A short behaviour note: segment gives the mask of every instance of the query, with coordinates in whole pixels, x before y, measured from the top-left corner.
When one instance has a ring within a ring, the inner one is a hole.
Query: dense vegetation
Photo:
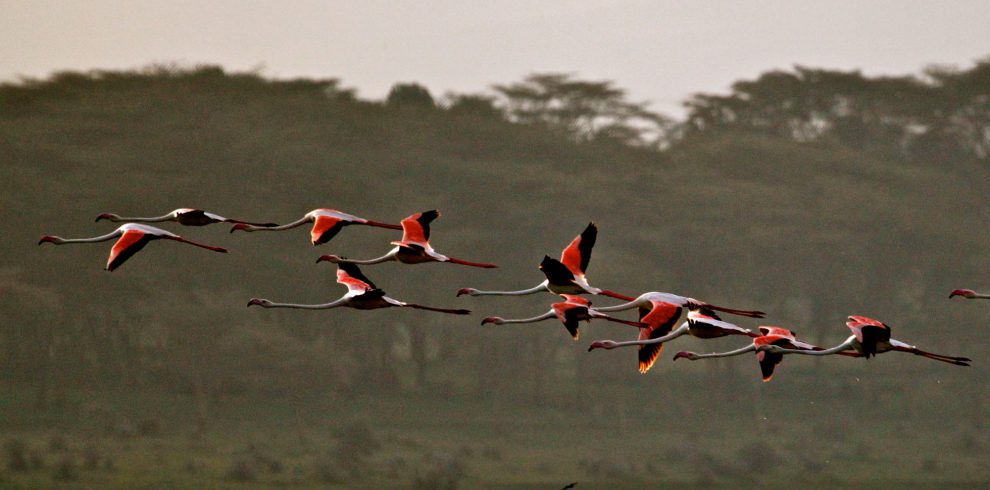
[[[282,423],[318,438],[327,413],[346,422],[331,426],[344,446],[354,432],[419,427],[427,440],[442,439],[432,428],[451,424],[489,431],[491,450],[521,451],[520,429],[578,446],[565,465],[517,472],[520,479],[543,473],[551,484],[576,472],[575,459],[590,468],[571,479],[698,482],[794,472],[843,479],[840,470],[821,465],[828,457],[866,473],[888,463],[887,446],[912,440],[901,431],[932,435],[923,451],[896,450],[912,470],[880,474],[886,479],[985,481],[990,473],[976,464],[990,452],[986,434],[986,304],[946,300],[952,287],[989,287],[990,61],[966,70],[932,69],[920,77],[871,78],[858,74],[799,67],[736,83],[729,95],[699,94],[688,101],[689,115],[681,124],[650,111],[609,82],[591,82],[560,74],[538,74],[483,94],[450,94],[438,100],[418,84],[397,84],[384,102],[362,100],[336,80],[270,80],[253,73],[228,73],[217,67],[57,74],[50,78],[0,85],[0,196],[6,220],[0,271],[0,378],[8,396],[0,406],[1,429],[119,430],[120,420],[147,421],[151,432],[209,434],[238,425],[237,406],[269,405]],[[536,267],[543,254],[556,255],[591,220],[601,228],[589,274],[593,284],[634,295],[648,290],[671,291],[730,306],[768,310],[767,323],[791,327],[812,343],[833,344],[846,337],[845,315],[871,315],[894,325],[894,336],[938,352],[975,358],[974,368],[955,368],[893,353],[871,361],[788,359],[772,384],[761,385],[751,358],[670,364],[673,351],[738,348],[740,340],[677,341],[647,376],[638,375],[633,351],[585,352],[589,339],[632,337],[628,327],[590,324],[574,344],[556,322],[510,327],[477,326],[484,315],[529,316],[545,311],[552,297],[454,298],[457,288],[522,289],[543,280]],[[319,249],[308,244],[306,232],[227,234],[228,227],[167,228],[194,239],[232,249],[226,257],[156,242],[112,274],[101,270],[110,244],[35,247],[39,235],[94,236],[111,230],[96,214],[157,215],[187,205],[246,220],[287,222],[318,206],[392,222],[416,211],[440,208],[432,242],[442,253],[501,264],[491,272],[442,264],[368,266],[363,272],[397,299],[472,309],[476,315],[459,319],[415,311],[269,311],[243,307],[251,296],[315,304],[339,296],[330,265],[312,263],[320,253],[377,257],[395,237],[388,230],[350,228]],[[678,471],[613,469],[603,447],[619,455],[663,454]],[[336,481],[389,480],[381,473],[334,468]],[[474,467],[450,472],[480,484],[502,480]],[[856,436],[836,445],[822,445],[837,433],[875,432],[877,440]],[[594,440],[574,441],[571,427],[593,427]],[[705,458],[721,461],[724,470],[697,474]],[[751,438],[779,439],[770,455]],[[19,438],[6,455],[27,454]],[[400,400],[416,415],[392,413]]]

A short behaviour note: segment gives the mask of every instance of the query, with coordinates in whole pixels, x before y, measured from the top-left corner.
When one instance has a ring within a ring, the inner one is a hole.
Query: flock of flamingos
[[[483,319],[482,324],[532,323],[556,317],[576,341],[579,334],[579,322],[600,319],[638,327],[638,339],[626,341],[595,340],[588,350],[638,346],[639,372],[646,373],[660,355],[664,343],[683,335],[705,339],[736,335],[750,337],[752,343],[731,351],[705,354],[678,352],[673,359],[701,359],[734,356],[754,352],[765,382],[772,378],[775,367],[789,354],[820,356],[837,355],[868,358],[889,351],[905,352],[960,366],[969,366],[970,359],[931,353],[892,338],[888,324],[863,316],[849,316],[846,325],[853,334],[832,348],[822,348],[797,340],[794,331],[774,326],[759,326],[757,333],[722,320],[716,312],[763,319],[765,312],[727,308],[671,293],[649,292],[634,298],[589,285],[585,275],[597,236],[597,227],[592,223],[563,250],[559,260],[546,255],[539,266],[546,279],[532,288],[515,291],[484,291],[472,288],[459,289],[457,296],[526,295],[546,291],[560,296],[564,300],[552,304],[550,310],[532,318],[508,319],[492,316]],[[125,223],[109,234],[90,238],[67,239],[51,235],[42,236],[38,244],[94,243],[117,239],[110,252],[105,270],[113,271],[152,240],[167,239],[223,253],[226,249],[196,242],[162,229],[140,223],[173,221],[186,226],[201,226],[220,222],[233,224],[231,232],[280,231],[312,223],[311,241],[314,246],[329,242],[344,226],[361,225],[402,230],[402,240],[390,242],[395,247],[381,257],[363,260],[353,260],[335,255],[322,255],[316,261],[337,263],[337,281],[349,290],[340,299],[322,304],[279,303],[260,298],[252,298],[247,305],[270,308],[325,309],[340,307],[366,309],[405,307],[459,315],[469,314],[471,310],[438,308],[400,301],[388,296],[360,271],[358,266],[393,261],[409,264],[443,262],[490,269],[497,266],[454,258],[436,252],[430,245],[431,224],[440,214],[435,210],[413,214],[396,225],[364,219],[332,209],[316,209],[289,224],[253,223],[231,219],[197,209],[181,208],[159,217],[124,217],[108,213],[100,214],[97,219]],[[626,301],[618,305],[595,308],[581,294],[603,295]],[[990,299],[990,294],[981,294],[968,289],[955,289],[949,295],[972,299]],[[638,321],[619,319],[607,313],[638,309]],[[685,308],[686,320],[675,328]]]

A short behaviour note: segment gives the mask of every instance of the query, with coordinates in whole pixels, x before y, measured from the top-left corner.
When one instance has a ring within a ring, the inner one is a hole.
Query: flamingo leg
[[[480,263],[468,261],[451,257],[447,257],[447,259],[443,262],[448,262],[456,264],[464,265],[468,266],[484,268],[497,268],[498,266],[494,264]]]

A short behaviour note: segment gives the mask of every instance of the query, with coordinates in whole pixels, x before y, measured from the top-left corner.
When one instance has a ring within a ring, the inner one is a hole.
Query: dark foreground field
[[[954,402],[941,412],[937,400],[894,409],[903,397],[895,393],[853,404],[834,401],[829,392],[840,390],[867,397],[876,384],[850,379],[848,386],[805,387],[805,403],[781,404],[781,393],[796,388],[778,380],[780,386],[753,384],[751,379],[737,379],[739,392],[712,406],[697,405],[689,391],[712,381],[711,374],[692,370],[652,378],[657,389],[686,395],[665,397],[665,405],[648,396],[650,407],[635,406],[641,396],[631,391],[594,393],[595,402],[575,403],[571,400],[548,400],[541,406],[464,400],[439,393],[392,397],[365,395],[304,399],[286,395],[264,399],[230,398],[212,403],[210,420],[200,420],[191,397],[148,398],[120,392],[112,402],[88,399],[84,393],[75,393],[68,407],[57,417],[31,416],[31,406],[15,391],[6,391],[1,406],[3,452],[0,484],[5,488],[325,488],[558,488],[576,480],[582,488],[655,488],[860,487],[979,487],[990,479],[985,462],[990,454],[990,435],[979,418],[947,420],[942,413],[960,413]],[[952,382],[933,379],[921,383],[936,393],[952,393]]]

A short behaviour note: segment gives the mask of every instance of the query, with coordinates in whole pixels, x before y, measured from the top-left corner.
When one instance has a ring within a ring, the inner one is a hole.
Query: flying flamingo
[[[346,263],[338,263],[336,282],[347,287],[348,291],[344,296],[332,302],[321,304],[308,304],[276,303],[266,299],[254,298],[249,301],[247,306],[257,305],[266,308],[326,309],[341,307],[347,307],[364,310],[392,307],[404,307],[460,315],[470,314],[470,310],[460,309],[444,309],[403,302],[387,296],[383,290],[377,288],[360,270],[357,265]]]
[[[179,208],[165,215],[156,217],[122,217],[116,214],[110,213],[102,213],[95,219],[98,221],[104,219],[114,222],[155,222],[174,221],[185,226],[202,226],[220,222],[232,223],[250,225],[260,227],[273,227],[278,225],[274,223],[252,223],[223,217],[216,214],[197,209],[187,208]]]
[[[702,339],[718,338],[730,335],[745,335],[751,337],[759,336],[749,330],[721,320],[712,310],[710,306],[698,303],[687,304],[688,309],[687,320],[676,329],[662,336],[657,336],[650,331],[650,338],[643,339],[644,333],[642,329],[639,340],[619,342],[609,340],[597,340],[592,342],[587,351],[591,351],[597,348],[612,349],[619,347],[636,346],[646,347],[659,346],[663,343],[686,334]],[[675,321],[680,315],[680,307],[671,308],[672,304],[653,306],[653,310],[658,312],[656,317],[647,321],[648,325],[656,324],[661,317],[668,319],[652,330],[658,332],[664,332],[663,326],[668,324],[672,325],[671,318]],[[658,347],[655,352],[648,351],[644,354],[642,349],[640,355],[640,373],[646,373],[658,356],[662,347]],[[618,307],[609,307],[611,312]],[[642,319],[648,320],[649,314]],[[599,308],[603,311],[607,308]]]
[[[483,268],[494,268],[498,265],[467,261],[439,254],[429,245],[430,231],[430,223],[441,215],[436,209],[414,214],[402,220],[401,225],[403,232],[402,240],[390,242],[396,247],[381,257],[365,260],[354,260],[334,255],[322,255],[317,261],[328,261],[336,263],[348,263],[365,265],[374,264],[395,260],[407,264],[415,264],[427,262],[443,262]]]
[[[279,231],[294,228],[312,222],[314,226],[311,230],[311,241],[314,246],[326,243],[336,236],[344,226],[353,225],[365,225],[393,229],[402,229],[401,225],[396,225],[369,220],[331,209],[321,208],[310,211],[298,220],[284,225],[268,226],[258,226],[247,223],[236,223],[229,232],[240,230],[248,232],[259,231]]]
[[[556,316],[563,324],[574,340],[579,340],[579,322],[594,319],[601,319],[638,327],[645,327],[644,323],[628,321],[620,319],[601,313],[590,307],[591,301],[575,295],[563,294],[564,301],[552,304],[549,311],[539,316],[523,319],[506,319],[494,316],[485,317],[480,324],[484,325],[490,323],[498,325],[517,323],[530,323],[542,321]]]
[[[597,226],[593,223],[589,223],[585,230],[571,241],[569,245],[563,250],[560,261],[547,256],[544,257],[539,267],[547,279],[532,288],[516,291],[484,291],[473,288],[463,288],[458,291],[457,296],[466,295],[474,296],[491,295],[527,295],[547,291],[557,294],[598,294],[628,301],[634,299],[615,292],[594,287],[588,284],[585,274],[591,258],[591,253],[597,237]]]
[[[905,343],[891,338],[891,330],[889,326],[877,320],[862,316],[848,316],[847,326],[854,333],[847,340],[832,348],[821,350],[802,350],[788,349],[775,345],[761,345],[758,350],[782,354],[797,354],[821,356],[841,353],[845,351],[852,350],[867,358],[889,351],[907,352],[934,360],[961,366],[969,366],[970,358],[948,356],[927,352]]]
[[[127,223],[119,227],[114,231],[108,234],[91,238],[67,239],[56,236],[48,235],[42,236],[38,244],[49,242],[58,245],[70,243],[93,243],[107,241],[120,236],[112,248],[105,269],[109,271],[113,271],[129,258],[140,250],[152,240],[161,239],[167,239],[185,243],[218,252],[225,253],[229,252],[224,248],[207,245],[189,240],[167,231],[152,226],[133,223]]]
[[[721,311],[747,317],[762,318],[766,314],[760,311],[753,311],[732,309],[707,304],[698,300],[668,293],[650,292],[641,295],[637,298],[627,303],[598,309],[605,312],[620,311],[633,308],[638,308],[640,321],[647,323],[649,327],[640,329],[639,341],[650,341],[640,344],[629,344],[639,346],[639,371],[644,374],[649,370],[658,358],[662,351],[663,343],[655,340],[669,335],[679,319],[684,308],[699,310],[703,308]],[[719,318],[713,314],[714,320]],[[683,323],[682,328],[689,323]]]
[[[960,296],[964,298],[971,299],[990,299],[990,294],[978,293],[970,289],[956,289],[951,292],[949,297],[950,299],[955,296]]]
[[[776,345],[784,348],[802,350],[823,350],[822,348],[797,340],[793,331],[784,328],[773,326],[760,326],[759,330],[764,335],[754,338],[751,344],[736,350],[721,353],[699,354],[689,351],[676,353],[673,360],[684,358],[691,360],[737,356],[749,352],[755,352],[761,370],[763,382],[769,382],[772,378],[775,368],[783,359],[783,354],[760,350],[759,347],[763,345]],[[852,352],[842,352],[841,354],[859,358],[860,354]]]

